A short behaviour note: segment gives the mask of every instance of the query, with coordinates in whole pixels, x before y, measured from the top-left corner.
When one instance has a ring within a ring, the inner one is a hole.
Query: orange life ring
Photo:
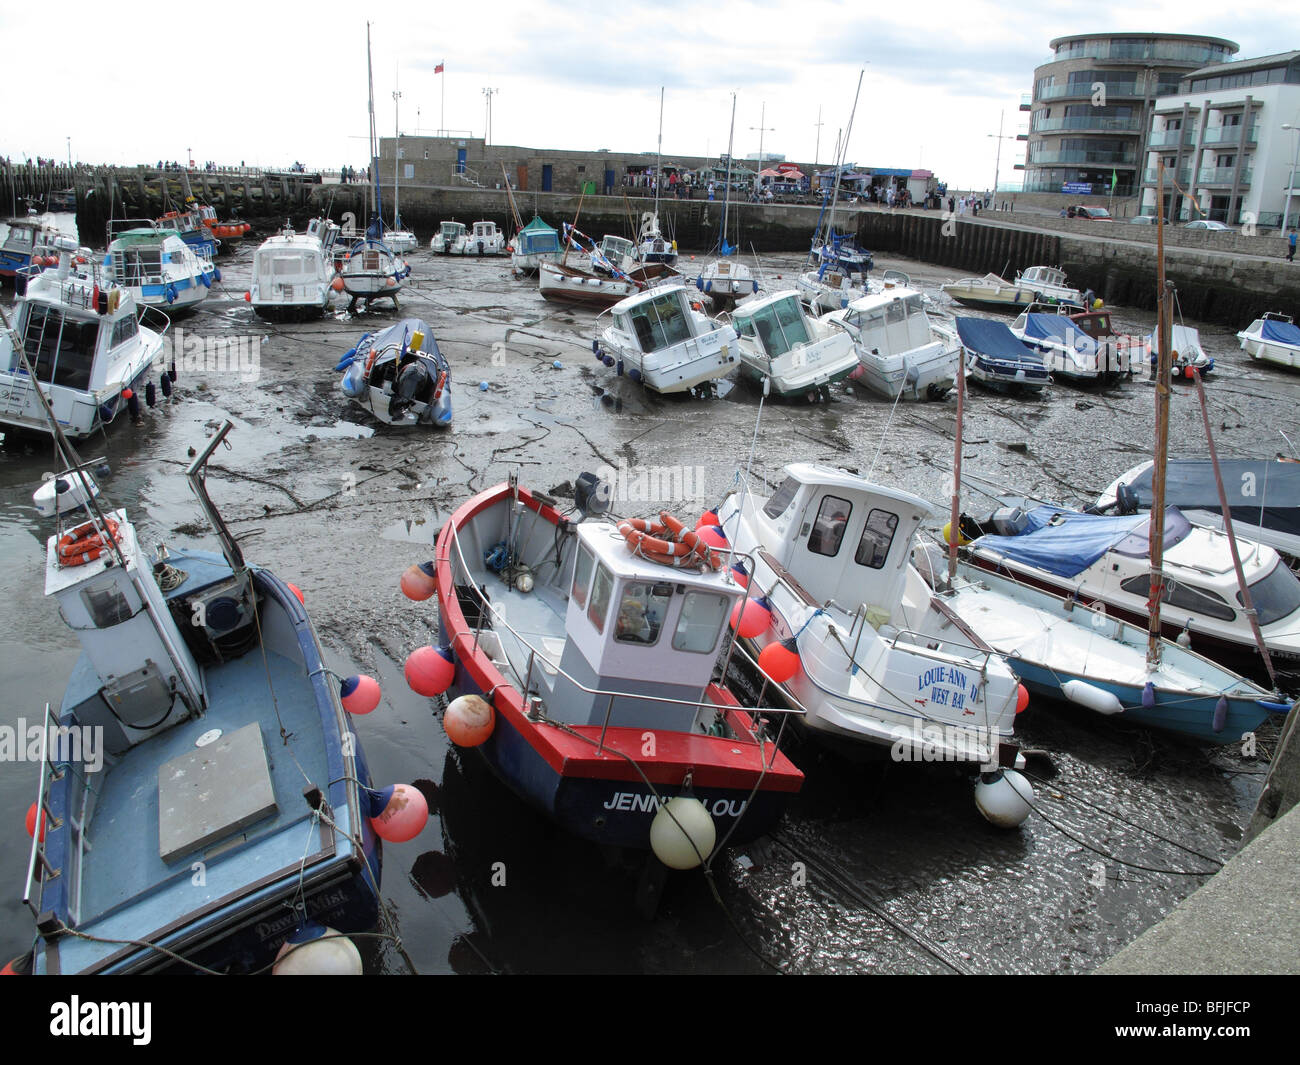
[[[634,552],[649,555],[656,555],[670,558],[685,557],[691,554],[692,550],[688,545],[664,538],[660,534],[668,532],[664,527],[650,524],[641,519],[632,519],[621,522],[618,528]]]
[[[93,521],[87,522],[65,534],[57,543],[56,550],[61,564],[71,566],[84,564],[95,560],[102,554],[107,542]],[[105,520],[108,542],[116,543],[118,528],[118,523],[110,518]]]
[[[722,559],[720,555],[701,540],[697,532],[686,528],[684,524],[668,511],[661,511],[660,516],[662,522],[674,539],[690,548],[697,557],[715,571],[721,567]]]

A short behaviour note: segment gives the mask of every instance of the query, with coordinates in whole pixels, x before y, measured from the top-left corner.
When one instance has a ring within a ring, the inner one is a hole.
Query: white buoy
[[[1113,693],[1081,680],[1073,679],[1061,685],[1062,694],[1071,701],[1105,715],[1120,713],[1124,708],[1118,697]]]
[[[662,863],[670,868],[683,870],[694,868],[711,854],[716,840],[716,830],[712,819],[704,805],[697,799],[677,796],[659,809],[651,825],[650,838],[652,850]]]
[[[315,924],[309,924],[304,928],[297,929],[281,946],[272,970],[273,975],[363,975],[363,966],[358,949],[348,937],[334,929]]]
[[[1034,792],[1030,783],[1023,775],[1011,769],[1000,769],[992,773],[982,775],[975,788],[975,798],[977,807],[986,820],[1000,828],[1014,828],[1022,824],[1031,811]]]

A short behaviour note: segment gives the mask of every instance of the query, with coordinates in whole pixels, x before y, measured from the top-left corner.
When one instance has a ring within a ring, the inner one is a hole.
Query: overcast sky
[[[443,124],[460,135],[485,133],[487,87],[492,89],[492,142],[536,147],[654,151],[657,136],[660,86],[664,86],[663,146],[665,157],[725,152],[734,91],[736,96],[735,154],[741,158],[762,148],[798,162],[831,161],[838,132],[847,127],[860,69],[866,72],[847,157],[862,166],[927,168],[962,188],[993,184],[1000,119],[1009,138],[1026,126],[1018,103],[1056,36],[1088,32],[1181,32],[1225,37],[1240,44],[1239,59],[1300,47],[1300,9],[1261,0],[1243,0],[1230,6],[1202,1],[1007,4],[973,0],[950,4],[845,3],[839,0],[662,0],[602,7],[539,0],[371,5],[377,123],[384,137],[394,132],[394,88],[399,88],[402,133],[434,132]],[[323,0],[294,6],[233,0],[215,7],[140,7],[64,0],[55,7],[7,4],[0,17],[8,99],[0,123],[0,155],[68,158],[68,138],[75,160],[129,163],[167,159],[282,166],[294,161],[329,169],[366,163],[367,107],[365,25],[359,6]],[[1001,141],[1001,180],[1013,180],[1025,145]]]

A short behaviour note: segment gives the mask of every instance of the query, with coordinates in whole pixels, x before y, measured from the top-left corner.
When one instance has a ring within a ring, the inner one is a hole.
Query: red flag
[[[435,68],[434,73],[437,74],[443,73],[444,69],[444,63],[439,63]]]

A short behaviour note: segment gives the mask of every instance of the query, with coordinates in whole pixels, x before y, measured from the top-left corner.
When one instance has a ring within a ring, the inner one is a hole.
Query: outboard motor
[[[607,510],[612,494],[611,487],[594,474],[585,472],[577,477],[574,489],[575,506],[579,512],[578,522],[589,516],[601,515]]]
[[[398,370],[389,407],[390,416],[397,417],[418,401],[427,402],[432,394],[433,382],[430,373],[421,360],[412,359]]]
[[[1117,513],[1122,516],[1134,515],[1139,510],[1139,503],[1136,491],[1130,486],[1126,484],[1119,484],[1116,493],[1116,499]]]

